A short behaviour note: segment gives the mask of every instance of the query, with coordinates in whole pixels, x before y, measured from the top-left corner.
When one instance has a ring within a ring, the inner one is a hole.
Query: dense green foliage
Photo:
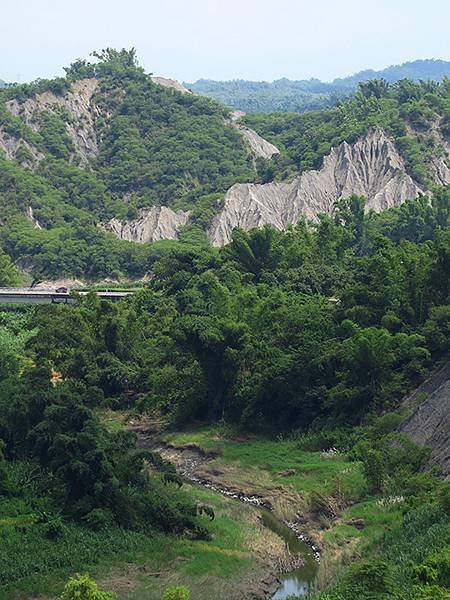
[[[350,424],[370,423],[379,412],[393,410],[407,390],[422,380],[433,363],[449,351],[449,190],[440,189],[430,203],[422,197],[379,215],[364,214],[364,201],[356,196],[338,204],[335,219],[323,217],[313,229],[302,222],[284,233],[268,227],[248,233],[236,230],[232,244],[221,249],[177,245],[154,261],[151,286],[114,305],[91,296],[73,305],[51,305],[3,313],[0,325],[0,437],[3,446],[0,468],[0,507],[8,522],[2,544],[5,585],[36,572],[48,573],[58,555],[61,568],[79,567],[81,557],[68,551],[68,546],[82,544],[84,556],[113,556],[136,542],[123,529],[145,541],[153,531],[205,536],[194,502],[178,489],[179,480],[172,466],[151,452],[136,449],[133,434],[105,429],[96,415],[99,408],[120,408],[168,418],[182,424],[198,418],[230,422],[242,430],[276,431],[345,427],[344,434],[323,437],[326,449],[332,443],[361,464],[368,494],[406,497],[403,520],[395,531],[406,560],[399,565],[385,547],[375,561],[358,565],[336,584],[344,593],[363,598],[364,572],[379,579],[380,594],[390,593],[391,577],[406,590],[443,588],[441,544],[425,536],[422,505],[432,502],[439,535],[447,532],[441,487],[418,472],[426,454],[390,433],[397,421],[388,421],[383,428],[348,430]],[[408,545],[407,527],[415,527],[427,542],[427,551]],[[315,490],[315,511],[327,510],[328,500]],[[26,548],[23,561],[10,563],[18,547]],[[31,548],[41,548],[35,558]]]
[[[318,419],[358,420],[368,413],[393,406],[406,390],[425,375],[434,359],[448,350],[449,294],[448,189],[436,193],[431,206],[422,198],[380,215],[364,215],[357,198],[340,204],[335,222],[326,217],[312,230],[302,223],[283,234],[269,227],[247,233],[236,230],[232,244],[222,249],[175,247],[154,263],[152,286],[119,305],[103,304],[93,297],[78,307],[44,307],[36,313],[31,325],[40,332],[29,342],[40,363],[48,360],[64,377],[94,387],[115,406],[129,406],[132,397],[134,406],[145,412],[162,411],[178,422],[194,418],[226,419],[248,428],[305,426]]]
[[[302,112],[334,106],[338,99],[342,100],[354,92],[360,82],[382,78],[392,84],[402,79],[439,81],[446,76],[450,76],[450,63],[442,60],[418,60],[400,65],[389,67],[380,71],[366,70],[345,78],[337,79],[328,83],[316,79],[293,81],[285,78],[271,82],[257,82],[244,80],[222,81],[207,80],[201,79],[193,83],[184,84],[196,93],[215,99],[236,110],[247,112]]]
[[[35,508],[16,499],[1,501],[2,519],[1,527],[2,535],[2,544],[0,550],[0,561],[2,568],[0,584],[0,597],[5,598],[12,597],[3,592],[5,588],[11,590],[17,582],[36,576],[45,576],[59,569],[64,573],[73,573],[84,570],[87,564],[91,565],[103,560],[116,561],[122,556],[133,552],[149,543],[149,536],[141,533],[110,526],[97,531],[96,530],[66,522],[56,537],[49,537],[46,524],[36,523]],[[28,518],[20,516],[28,513]],[[21,560],[17,560],[20,554]]]
[[[182,200],[187,206],[194,199],[211,192],[224,191],[236,181],[252,178],[253,174],[242,139],[236,131],[223,123],[226,112],[220,105],[189,94],[181,94],[156,84],[141,70],[137,68],[125,74],[113,72],[110,76],[102,78],[98,93],[100,110],[114,112],[114,116],[106,121],[100,131],[102,138],[98,163],[100,176],[113,194],[138,194],[138,204],[147,206],[157,204],[173,205]]]
[[[15,285],[20,282],[20,276],[18,271],[13,264],[9,256],[5,254],[1,249],[0,252],[0,287],[10,287]]]
[[[448,598],[450,586],[450,538],[449,485],[430,474],[421,472],[420,468],[427,454],[427,448],[418,449],[407,439],[392,431],[398,421],[391,415],[386,415],[371,426],[345,432],[341,431],[322,433],[315,439],[327,443],[332,439],[339,449],[345,449],[355,459],[362,460],[370,492],[378,496],[378,511],[389,510],[389,505],[399,512],[398,517],[391,527],[383,532],[380,545],[368,548],[364,557],[359,559],[334,582],[326,592],[316,596],[321,600],[396,600],[441,599]],[[376,471],[376,486],[373,478]],[[375,462],[380,467],[374,469]]]
[[[35,355],[36,364],[26,348],[39,333],[31,327],[29,312],[13,311],[1,312],[0,336],[0,533],[2,540],[0,555],[0,583],[2,587],[37,574],[44,575],[58,569],[75,569],[102,559],[117,560],[118,555],[134,551],[137,547],[152,544],[151,538],[160,533],[186,535],[194,539],[207,537],[207,532],[197,515],[196,503],[180,487],[182,483],[173,466],[152,451],[137,449],[135,435],[124,431],[109,432],[92,411],[102,403],[103,393],[101,389],[75,381],[55,382],[46,361]],[[18,551],[23,555],[17,560]]]
[[[198,520],[195,503],[178,489],[181,483],[172,465],[153,452],[137,449],[134,435],[123,431],[111,432],[106,430],[92,410],[104,397],[100,389],[73,380],[54,385],[51,380],[51,372],[44,359],[34,363],[25,347],[37,336],[37,330],[25,331],[30,322],[26,313],[3,312],[0,330],[1,355],[0,368],[0,436],[2,452],[0,456],[0,510],[2,514],[2,540],[0,557],[3,584],[37,572],[45,572],[55,566],[55,559],[60,566],[81,565],[79,555],[70,548],[80,545],[85,560],[109,553],[113,555],[137,541],[120,532],[120,528],[149,534],[159,531],[203,537],[207,534]],[[16,559],[18,546],[26,554],[18,564]],[[89,534],[89,530],[98,532],[98,536]],[[39,547],[39,554],[33,552],[34,547]]]
[[[57,536],[60,528],[58,514],[85,523],[94,529],[99,529],[116,523],[128,529],[145,530],[158,529],[181,532],[188,528],[195,530],[195,508],[181,496],[162,484],[163,479],[156,476],[150,477],[144,468],[146,464],[151,464],[157,472],[161,471],[165,480],[176,480],[172,467],[150,452],[139,451],[134,448],[134,442],[130,435],[106,433],[86,405],[87,392],[78,386],[62,384],[53,390],[50,381],[50,374],[44,369],[33,369],[32,373],[23,373],[18,385],[13,373],[4,376],[1,384],[2,416],[0,427],[1,438],[5,441],[5,453],[9,459],[29,461],[29,469],[34,464],[37,478],[32,491],[36,495],[29,500],[39,501],[41,517],[47,523],[49,536]],[[90,402],[95,401],[96,390],[92,390]],[[8,398],[9,407],[3,405]]]
[[[299,114],[289,113],[246,115],[244,122],[282,150],[277,165],[277,177],[285,179],[301,171],[319,167],[325,154],[344,140],[351,143],[372,127],[379,127],[394,137],[411,176],[423,185],[431,184],[429,163],[432,156],[442,156],[442,140],[436,139],[436,130],[440,128],[444,135],[448,134],[450,121],[450,80],[445,77],[442,83],[428,82],[413,83],[409,79],[390,85],[384,80],[375,80],[361,83],[357,92],[351,99],[327,111]]]

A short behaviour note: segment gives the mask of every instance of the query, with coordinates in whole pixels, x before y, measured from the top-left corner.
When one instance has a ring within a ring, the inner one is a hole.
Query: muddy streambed
[[[271,510],[271,506],[265,503],[263,499],[258,496],[247,496],[242,492],[228,489],[198,476],[197,471],[199,466],[213,458],[192,447],[180,449],[169,446],[159,446],[155,448],[154,444],[152,449],[160,452],[162,456],[172,461],[177,467],[178,472],[187,479],[192,482],[237,500],[254,505],[259,512],[261,523],[284,540],[287,555],[292,558],[293,567],[278,575],[278,586],[274,586],[275,592],[270,596],[271,600],[282,600],[291,596],[306,596],[312,589],[312,585],[316,576],[320,557],[319,552],[304,536],[297,531],[295,523],[284,522],[278,519]],[[141,437],[141,445],[149,447]]]

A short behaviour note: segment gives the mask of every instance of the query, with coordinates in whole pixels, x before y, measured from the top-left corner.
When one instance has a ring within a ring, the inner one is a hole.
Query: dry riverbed
[[[208,600],[212,598],[232,600],[262,600],[272,596],[278,585],[278,574],[296,565],[286,555],[284,542],[279,536],[264,527],[253,507],[213,493],[193,485],[191,492],[197,500],[209,504],[214,510],[216,519],[211,523],[212,541],[177,540],[178,553],[171,561],[163,560],[160,565],[153,560],[140,565],[131,564],[118,566],[100,580],[101,587],[116,592],[120,600],[160,600],[166,587],[181,585],[187,586],[196,600]]]
[[[241,598],[256,599],[271,598],[280,584],[280,576],[303,566],[305,562],[303,555],[291,553],[286,549],[286,544],[282,537],[269,529],[255,507],[272,511],[275,495],[261,495],[259,492],[268,490],[248,491],[231,484],[229,479],[222,480],[221,476],[226,474],[212,466],[216,457],[213,453],[207,453],[197,446],[193,445],[178,447],[160,441],[156,443],[154,436],[139,431],[139,445],[157,451],[166,459],[171,461],[176,467],[178,472],[193,484],[195,489],[202,487],[225,498],[228,507],[241,528],[243,523],[250,527],[252,534],[246,538],[246,543],[256,567],[247,571],[245,575],[242,588],[234,577],[230,588],[224,597],[228,599]],[[299,539],[307,539],[301,531],[298,523],[284,521],[294,531]],[[319,553],[316,549],[316,557],[319,561]],[[202,597],[195,593],[196,598]]]

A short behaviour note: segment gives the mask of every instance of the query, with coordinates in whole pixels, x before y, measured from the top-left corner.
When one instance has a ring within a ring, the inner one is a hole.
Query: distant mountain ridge
[[[414,80],[430,80],[439,81],[450,74],[450,61],[427,59],[408,62],[398,65],[394,65],[378,71],[371,69],[365,70],[344,78],[337,78],[330,82],[324,82],[315,78],[307,80],[291,80],[287,78],[278,79],[272,82],[240,80],[220,81],[201,79],[193,83],[183,83],[195,93],[209,97],[219,101],[233,109],[248,112],[302,112],[330,107],[334,105],[338,99],[344,99],[350,96],[356,89],[360,82],[382,78],[391,83],[407,78]]]
[[[334,79],[332,83],[334,85],[345,84],[356,84],[362,81],[373,79],[383,78],[390,83],[394,83],[399,80],[406,78],[414,80],[441,80],[446,76],[450,76],[450,61],[429,59],[405,62],[399,65],[393,65],[378,71],[370,69],[361,71],[351,76]]]

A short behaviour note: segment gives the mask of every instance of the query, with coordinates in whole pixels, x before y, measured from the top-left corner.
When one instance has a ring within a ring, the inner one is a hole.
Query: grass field
[[[402,514],[399,504],[381,504],[379,500],[373,499],[367,499],[352,506],[345,510],[335,524],[324,535],[325,540],[338,546],[358,541],[360,548],[375,545],[380,542],[385,532],[397,524],[401,518]],[[360,529],[353,523],[363,523],[365,526]]]
[[[281,486],[287,493],[292,492],[306,498],[314,491],[326,495],[338,493],[353,502],[360,498],[364,490],[365,483],[359,464],[348,460],[345,456],[334,452],[307,452],[300,449],[297,441],[231,437],[227,434],[222,434],[219,428],[202,428],[191,432],[169,433],[164,435],[164,441],[177,446],[196,445],[205,451],[214,453],[216,457],[208,466],[209,472],[218,472],[221,480],[230,485],[242,486],[246,489],[258,493],[271,489],[279,495]],[[293,474],[285,476],[288,471]]]

